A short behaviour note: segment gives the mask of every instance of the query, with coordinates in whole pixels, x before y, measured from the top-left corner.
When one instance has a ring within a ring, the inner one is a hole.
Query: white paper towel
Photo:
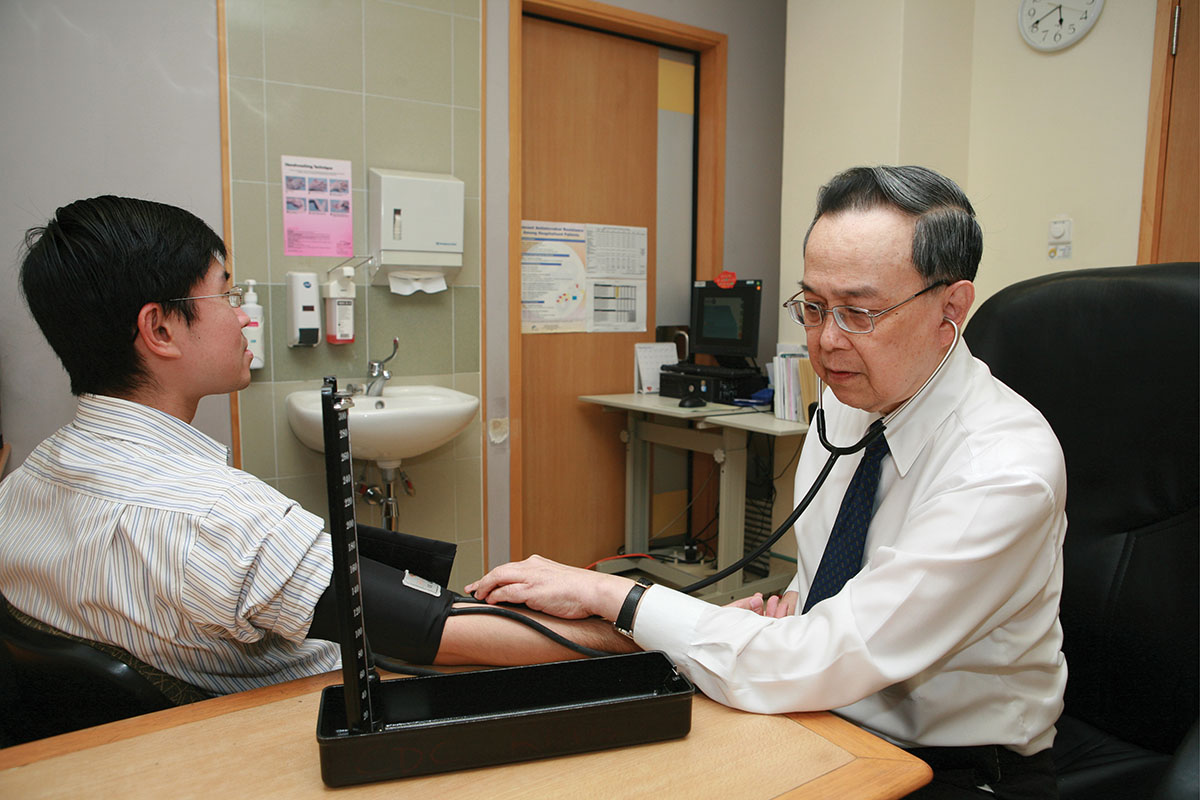
[[[404,271],[391,271],[388,275],[390,290],[393,294],[410,295],[418,291],[433,293],[446,290],[447,286],[444,274],[437,271]]]

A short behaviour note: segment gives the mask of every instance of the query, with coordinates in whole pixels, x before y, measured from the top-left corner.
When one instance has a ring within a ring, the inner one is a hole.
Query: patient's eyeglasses
[[[233,286],[231,290],[225,293],[210,295],[173,298],[166,302],[179,302],[183,301],[213,298],[226,298],[232,308],[239,308],[243,304],[244,288],[240,286]]]
[[[803,300],[798,293],[783,304],[793,321],[807,328],[819,327],[823,323],[827,313],[831,313],[838,326],[844,331],[854,334],[867,334],[875,329],[875,319],[897,308],[938,287],[948,285],[948,281],[943,280],[934,283],[906,299],[888,308],[874,312],[864,308],[844,305],[831,307],[827,307],[819,303]]]

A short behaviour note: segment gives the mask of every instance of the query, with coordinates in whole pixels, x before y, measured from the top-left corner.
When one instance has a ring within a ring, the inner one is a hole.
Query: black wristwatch
[[[650,584],[643,579],[637,579],[636,583],[630,590],[625,599],[614,623],[615,630],[626,637],[633,638],[633,624],[636,611],[642,596]]]

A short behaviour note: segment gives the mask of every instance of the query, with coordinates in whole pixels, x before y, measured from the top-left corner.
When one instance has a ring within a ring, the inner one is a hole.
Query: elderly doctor
[[[644,587],[627,578],[568,567],[540,557],[503,565],[466,588],[481,600],[517,603],[563,618],[604,617],[646,649],[664,650],[708,696],[736,708],[767,713],[829,709],[917,754],[934,766],[935,778],[916,797],[1057,797],[1050,751],[1067,677],[1059,618],[1066,472],[1060,445],[1040,412],[995,378],[958,337],[975,295],[973,282],[982,252],[982,235],[971,204],[955,183],[923,167],[862,167],[843,171],[822,188],[806,239],[801,290],[784,305],[805,331],[814,368],[823,385],[828,439],[835,447],[859,442],[874,421],[898,411],[876,442],[834,464],[827,483],[796,524],[798,572],[783,597],[752,597],[722,608],[661,586]],[[797,498],[805,492],[828,458],[817,436],[806,439],[796,475]]]

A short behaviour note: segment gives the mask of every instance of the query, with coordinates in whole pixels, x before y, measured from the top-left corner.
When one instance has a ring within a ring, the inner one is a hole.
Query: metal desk
[[[628,418],[622,438],[626,446],[626,498],[625,553],[645,553],[649,543],[650,477],[650,445],[659,444],[711,455],[720,468],[717,566],[722,569],[744,555],[746,455],[747,432],[757,432],[779,437],[801,435],[807,432],[808,424],[779,420],[770,412],[712,403],[701,408],[680,408],[677,399],[651,394],[625,394],[579,396],[580,401],[598,404],[608,410],[624,410]],[[700,597],[713,602],[724,602],[758,592],[768,594],[783,589],[790,581],[790,575],[772,575],[748,582],[738,573],[718,582]],[[621,572],[636,569],[677,588],[688,584],[701,577],[652,559],[630,558],[604,562],[599,566],[606,571]],[[655,417],[687,420],[687,426],[665,425]]]

